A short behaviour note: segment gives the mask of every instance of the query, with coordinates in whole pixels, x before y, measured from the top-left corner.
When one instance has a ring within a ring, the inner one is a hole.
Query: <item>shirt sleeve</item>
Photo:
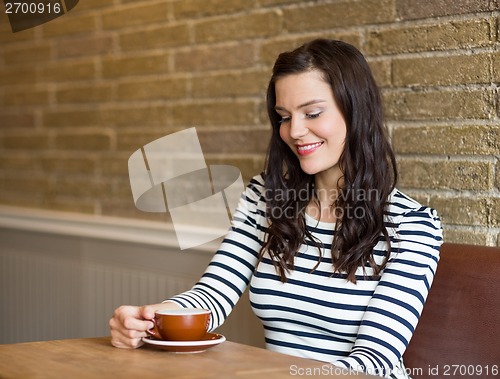
[[[262,189],[262,179],[260,176],[252,179],[242,196],[233,217],[232,227],[224,239],[201,278],[192,289],[171,298],[165,301],[172,301],[185,308],[204,308],[212,311],[209,328],[209,332],[222,325],[244,292],[249,283],[256,266],[260,249],[261,249],[264,231],[262,221],[265,211],[265,207],[261,193]]]
[[[400,217],[399,223],[394,220],[398,226],[391,248],[391,256],[384,270],[378,285],[369,303],[358,332],[356,341],[349,356],[333,363],[337,366],[365,372],[369,374],[388,377],[401,359],[404,352],[413,334],[419,319],[436,271],[439,258],[439,250],[442,243],[442,230],[440,220],[435,210],[425,207],[408,211]]]

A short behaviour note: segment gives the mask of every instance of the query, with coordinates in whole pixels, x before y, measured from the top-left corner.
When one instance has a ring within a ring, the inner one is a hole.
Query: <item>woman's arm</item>
[[[412,336],[419,319],[437,268],[439,257],[439,249],[442,242],[442,232],[440,220],[434,210],[423,207],[419,209],[409,211],[401,216],[392,247],[393,254],[386,267],[361,322],[356,341],[349,356],[336,362],[335,365],[382,376],[386,376],[390,374],[402,356]]]
[[[112,344],[117,347],[134,348],[143,345],[142,338],[147,336],[146,330],[154,327],[151,321],[156,310],[184,307],[200,307],[212,310],[211,324],[208,330],[212,330],[221,325],[236,303],[246,287],[254,270],[261,244],[258,223],[264,212],[258,209],[261,202],[262,178],[257,175],[251,182],[242,196],[238,207],[235,212],[233,226],[213,258],[199,282],[190,290],[174,297],[162,303],[138,307],[134,306],[122,306],[116,309],[113,316],[109,322],[112,340]]]

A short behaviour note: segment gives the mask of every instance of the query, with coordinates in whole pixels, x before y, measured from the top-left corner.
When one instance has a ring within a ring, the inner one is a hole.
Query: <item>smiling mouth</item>
[[[317,143],[308,144],[302,145],[297,145],[297,150],[298,154],[302,156],[310,154],[317,150],[323,143],[324,142],[319,142]]]

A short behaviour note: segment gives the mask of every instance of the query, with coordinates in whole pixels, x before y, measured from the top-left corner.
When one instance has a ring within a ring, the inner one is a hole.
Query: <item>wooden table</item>
[[[299,376],[311,377],[314,369],[319,376],[342,378],[371,378],[362,374],[344,375],[335,372],[335,367],[321,362],[281,354],[254,347],[227,341],[204,352],[191,354],[180,354],[164,351],[152,346],[144,346],[138,349],[119,349],[111,346],[109,337],[101,338],[73,339],[0,345],[0,378],[4,379],[57,378],[88,379],[110,378],[115,379],[130,378],[223,379],[254,378],[277,379]]]

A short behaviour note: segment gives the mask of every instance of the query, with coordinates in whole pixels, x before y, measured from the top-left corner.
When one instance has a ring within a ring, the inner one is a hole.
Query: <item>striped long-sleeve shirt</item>
[[[342,273],[333,274],[331,252],[334,224],[318,221],[306,215],[306,227],[323,245],[321,262],[314,271],[320,253],[317,247],[305,241],[296,255],[294,268],[288,275],[288,282],[282,283],[268,255],[257,265],[259,251],[264,243],[267,225],[263,179],[261,175],[253,178],[243,195],[235,215],[238,221],[223,241],[201,279],[191,290],[169,299],[184,307],[202,307],[212,310],[211,331],[222,324],[246,288],[250,285],[250,302],[255,313],[263,323],[267,348],[274,351],[331,363],[336,366],[392,378],[407,378],[402,356],[416,327],[437,267],[442,236],[441,224],[435,210],[421,205],[396,189],[390,195],[386,223],[391,242],[391,255],[382,275],[376,279],[370,277],[371,269],[358,269],[355,283],[346,280],[347,275]],[[374,260],[380,264],[385,257],[387,245],[382,236],[373,251]]]

